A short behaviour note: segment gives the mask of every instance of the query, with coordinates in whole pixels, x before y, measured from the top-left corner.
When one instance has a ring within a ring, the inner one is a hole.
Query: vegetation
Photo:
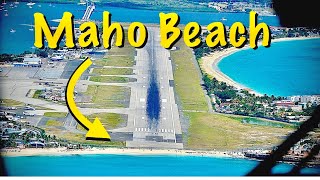
[[[61,126],[64,124],[60,121],[54,120],[49,120],[46,122],[46,126]]]
[[[263,126],[267,126],[281,128],[296,128],[296,126],[295,124],[291,124],[277,121],[263,119],[261,118],[256,118],[244,116],[236,116],[228,115],[228,117],[236,120],[242,123],[243,124],[249,124]]]
[[[92,72],[93,74],[106,75],[131,75],[133,74],[133,70],[130,68],[94,68]]]
[[[119,127],[124,123],[127,121],[127,115],[112,113],[96,113],[88,116],[88,119],[92,122],[93,122],[95,118],[99,118],[99,119],[104,126],[105,126],[107,130],[114,129]]]
[[[67,116],[67,113],[65,112],[45,112],[44,115],[46,117],[58,118],[62,118]]]
[[[90,81],[98,82],[111,83],[124,83],[136,81],[136,79],[132,78],[123,77],[113,76],[92,76],[91,78],[90,76]]]
[[[171,56],[174,62],[174,73],[175,89],[178,94],[181,101],[183,110],[202,111],[208,111],[208,107],[205,99],[205,95],[200,85],[200,78],[194,63],[193,58],[192,50],[185,45],[181,39],[176,45],[179,49],[179,50],[171,52]]]
[[[3,53],[5,54],[0,54],[0,62],[21,62],[23,61],[23,57],[22,55],[24,54],[19,55],[9,54]]]
[[[218,114],[214,114],[207,112],[208,108],[204,92],[201,87],[200,82],[200,78],[195,67],[197,64],[192,63],[192,50],[179,41],[176,46],[177,46],[181,49],[171,52],[171,56],[174,62],[174,69],[175,89],[180,100],[185,117],[189,119],[189,127],[188,132],[183,134],[183,137],[186,138],[186,143],[184,147],[194,149],[208,149],[231,150],[242,148],[269,146],[277,145],[281,141],[280,137],[286,135],[294,129],[288,125],[280,124],[269,124],[257,119],[258,123],[249,123],[242,121],[245,117]],[[208,79],[204,78],[205,86],[212,87],[212,91],[220,92],[221,97],[227,98],[235,95],[231,88],[224,83],[218,83],[214,81],[213,84],[208,84],[210,78]]]
[[[36,90],[33,96],[33,98],[39,98],[39,94],[40,96],[42,94],[42,90]]]
[[[5,105],[6,106],[15,107],[22,106],[25,104],[23,103],[15,100],[9,99],[0,99],[1,104]]]
[[[107,130],[109,130],[121,127],[122,125],[126,123],[127,119],[127,115],[122,114],[110,113],[95,113],[88,116],[86,117],[92,122],[96,119],[94,118],[99,118],[99,119],[103,125],[104,125]],[[83,128],[79,123],[77,126],[77,129],[83,131],[88,131],[84,128]]]
[[[110,55],[106,57],[108,58],[103,58],[102,60],[98,60],[94,61],[95,65],[102,66],[113,66],[128,67],[132,67],[134,64],[134,60],[133,56],[128,56],[124,55],[122,56]]]
[[[106,56],[101,60],[97,60],[93,63],[99,66],[111,66],[128,67],[132,67],[134,64],[135,48],[129,44],[128,39],[127,31],[125,31],[125,37],[124,46],[122,47],[112,46],[112,47],[108,52]]]
[[[76,143],[80,143],[83,145],[88,145],[93,146],[91,145],[98,146],[105,147],[103,146],[112,147],[125,147],[125,142],[119,141],[104,141],[90,140],[86,140],[85,134],[79,134],[67,132],[64,132],[56,136],[59,138],[62,138],[70,142]]]
[[[86,140],[85,135],[86,134],[83,134],[73,133],[67,130],[62,130],[58,127],[54,126],[48,126],[44,128],[44,129],[48,137],[54,137],[54,139],[58,141],[62,144],[69,144],[67,143],[79,144],[79,143],[83,145],[98,146],[119,147],[123,147],[125,146],[125,142],[113,141],[106,141]]]
[[[270,146],[274,146],[280,143],[281,139],[278,137],[284,136],[294,129],[287,127],[282,128],[266,126],[246,124],[225,115],[205,113],[190,113],[185,114],[191,119],[189,131],[188,142],[187,147],[194,149],[207,149],[228,150],[232,150],[244,148],[257,147]]]
[[[92,108],[111,108],[124,107],[128,107],[129,105],[129,99],[131,91],[129,87],[115,86],[105,86],[93,85],[89,85],[86,92],[85,93],[86,95],[90,95],[92,97],[91,101],[95,104],[90,104],[91,109]]]

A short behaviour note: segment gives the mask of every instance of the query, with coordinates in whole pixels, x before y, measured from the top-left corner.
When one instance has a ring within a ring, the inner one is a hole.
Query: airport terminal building
[[[42,58],[36,57],[24,57],[24,59],[22,63],[13,63],[14,67],[41,67],[42,62],[41,59]]]

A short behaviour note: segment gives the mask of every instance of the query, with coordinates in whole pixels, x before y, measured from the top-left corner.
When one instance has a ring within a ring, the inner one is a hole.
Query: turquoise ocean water
[[[70,156],[41,156],[19,157],[6,157],[5,160],[6,165],[9,175],[22,176],[90,176],[238,176],[245,175],[259,163],[259,162],[245,159],[221,158],[186,156],[141,156],[119,155],[74,155]],[[293,166],[286,164],[280,164],[273,169],[273,173],[283,173],[289,171]],[[320,168],[308,168],[303,170],[303,173],[308,174],[320,173]]]
[[[320,94],[320,53],[319,55],[320,47],[320,38],[318,39],[290,41],[271,43],[271,48],[260,47],[256,50],[250,49],[241,51],[233,54],[225,58],[219,62],[218,66],[221,71],[234,80],[262,94],[282,96],[295,95],[301,95]]]
[[[30,26],[25,26],[20,24],[34,24],[33,13],[38,12],[42,13],[46,16],[48,23],[52,26],[57,26],[58,24],[52,21],[54,19],[60,19],[65,11],[69,11],[74,15],[75,19],[81,19],[85,11],[86,7],[82,5],[72,4],[54,4],[50,5],[49,3],[36,3],[31,9],[25,3],[21,3],[15,8],[10,8],[11,3],[7,3],[5,7],[8,11],[0,11],[0,26],[1,24],[0,33],[0,53],[21,53],[27,50],[34,50],[32,48],[34,41],[34,32],[29,30]],[[112,21],[123,22],[131,22],[138,21],[144,23],[159,23],[159,15],[160,11],[134,9],[115,7],[96,5],[96,9],[90,19],[98,20],[102,20],[102,11],[109,11],[112,15]],[[202,25],[207,25],[212,22],[217,21],[221,21],[221,18],[227,18],[227,21],[222,21],[226,25],[230,25],[238,20],[248,26],[249,14],[243,13],[216,13],[194,12],[176,12],[180,17],[180,23],[183,24],[194,21]],[[263,21],[274,26],[279,24],[277,17],[262,17]],[[10,29],[15,29],[16,33],[10,33]],[[4,16],[7,12],[8,16]]]

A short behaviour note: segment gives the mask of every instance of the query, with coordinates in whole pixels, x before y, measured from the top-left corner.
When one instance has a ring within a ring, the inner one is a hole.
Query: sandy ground
[[[233,86],[238,89],[244,89],[249,91],[249,93],[255,94],[260,96],[263,94],[260,94],[251,89],[248,88],[241,84],[236,82],[226,75],[220,71],[217,65],[222,59],[234,53],[251,48],[248,46],[246,46],[240,49],[232,47],[221,51],[212,53],[209,55],[202,58],[202,61],[200,65],[202,70],[209,75],[216,78],[218,81],[222,81],[227,83],[229,85]],[[276,39],[271,41],[271,45],[273,43],[286,41],[299,40],[312,39],[316,38],[320,38],[320,37],[299,37],[295,38],[284,38]]]
[[[4,149],[0,151],[3,156],[36,156],[43,155],[43,156],[47,155],[51,156],[60,155],[75,155],[96,154],[100,154],[133,155],[162,155],[185,156],[195,156],[218,157],[225,157],[244,158],[243,154],[240,152],[233,152],[211,151],[204,151],[186,150],[164,149],[144,149],[122,148],[95,148],[87,149],[73,150],[69,150],[66,148],[43,148],[45,149],[40,148],[36,149],[37,148],[28,148],[24,149]]]

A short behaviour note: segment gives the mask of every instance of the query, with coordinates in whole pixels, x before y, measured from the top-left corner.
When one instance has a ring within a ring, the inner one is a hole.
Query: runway
[[[137,81],[131,88],[130,108],[133,112],[129,114],[128,124],[127,128],[133,129],[133,141],[127,141],[127,147],[174,148],[183,148],[181,130],[177,105],[175,102],[173,86],[173,74],[170,56],[170,51],[163,48],[160,44],[159,29],[156,27],[148,27],[148,35],[149,33],[148,41],[145,47],[137,50],[135,72],[137,75]],[[156,77],[157,83],[156,81],[160,94],[160,110],[159,119],[155,120],[149,119],[147,112],[148,88],[152,77]],[[155,70],[151,68],[155,66]],[[153,65],[150,63],[156,63]]]

